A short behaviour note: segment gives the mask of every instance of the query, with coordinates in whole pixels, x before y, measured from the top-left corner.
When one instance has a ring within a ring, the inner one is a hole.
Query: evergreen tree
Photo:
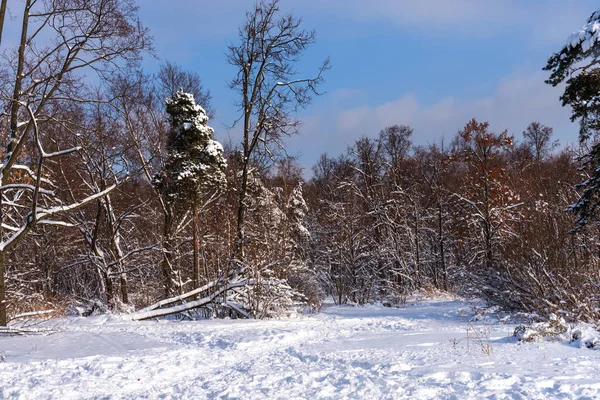
[[[600,131],[600,70],[597,66],[600,62],[600,9],[589,17],[587,22],[582,28],[571,35],[562,49],[549,58],[545,69],[552,72],[546,83],[555,86],[566,80],[565,92],[561,97],[564,106],[568,105],[572,107],[571,121],[580,120],[580,141],[583,143]],[[576,187],[582,190],[581,196],[577,202],[568,207],[577,215],[577,223],[576,230],[579,230],[589,222],[598,220],[596,210],[600,203],[600,143],[595,143],[584,161],[591,171],[590,177]]]
[[[194,215],[194,242],[197,243],[198,218],[197,214],[200,197],[210,192],[224,188],[226,181],[225,173],[226,161],[223,156],[223,149],[220,143],[212,139],[213,129],[207,125],[208,117],[202,107],[195,104],[194,96],[181,90],[166,101],[166,109],[170,126],[167,141],[167,157],[161,170],[154,178],[154,183],[162,197],[167,209],[164,224],[164,249],[163,272],[165,279],[165,295],[169,296],[174,283],[172,260],[174,226],[181,215],[192,208]],[[198,284],[198,271],[197,248],[195,248],[194,265],[194,284]]]
[[[171,98],[166,100],[166,105],[170,127],[167,142],[168,155],[162,169],[155,178],[154,182],[166,202],[175,210],[187,210],[193,203],[194,197],[215,189],[221,189],[225,184],[225,175],[226,161],[223,157],[223,149],[220,143],[212,139],[213,129],[207,125],[208,118],[203,108],[195,103],[193,95],[180,90]]]
[[[304,246],[306,241],[310,239],[310,233],[305,226],[306,213],[308,212],[308,208],[303,196],[302,183],[299,183],[294,189],[286,205],[286,213],[288,221],[288,228],[290,232],[291,247],[294,252],[301,252],[301,250]]]

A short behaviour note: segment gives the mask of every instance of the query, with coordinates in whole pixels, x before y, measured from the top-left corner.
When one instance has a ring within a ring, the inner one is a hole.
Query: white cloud
[[[590,0],[582,0],[567,3],[563,0],[438,0],[375,0],[371,1],[357,0],[295,0],[285,4],[291,4],[299,12],[308,12],[326,14],[333,18],[346,19],[350,16],[353,21],[385,21],[403,28],[410,28],[423,35],[436,37],[460,34],[463,37],[473,37],[505,36],[517,32],[522,35],[525,42],[542,43],[561,43],[575,30],[584,24],[589,15],[599,7],[597,2]]]
[[[320,153],[325,152],[336,155],[342,152],[357,139],[363,135],[375,137],[383,127],[395,124],[404,124],[413,127],[415,131],[413,141],[417,144],[433,143],[443,136],[449,140],[472,118],[490,122],[491,128],[498,132],[506,129],[517,138],[521,138],[522,132],[530,122],[539,121],[554,128],[556,136],[562,143],[577,142],[577,126],[569,121],[570,109],[562,107],[559,99],[562,89],[551,87],[543,82],[547,74],[541,71],[530,73],[518,72],[500,81],[492,96],[466,100],[446,96],[431,104],[425,104],[419,101],[414,94],[406,94],[393,101],[373,106],[364,106],[347,109],[328,109],[324,112],[311,116],[305,125],[301,136],[293,138],[290,142],[292,152],[298,151],[303,154],[303,163],[308,166],[316,161]]]

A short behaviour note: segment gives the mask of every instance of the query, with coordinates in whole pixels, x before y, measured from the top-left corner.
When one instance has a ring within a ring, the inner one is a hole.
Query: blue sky
[[[332,65],[323,88],[326,93],[300,114],[303,121],[302,134],[287,140],[290,154],[300,154],[300,162],[309,169],[323,151],[336,156],[362,135],[375,137],[383,127],[394,124],[405,124],[414,127],[414,144],[425,144],[437,141],[443,136],[448,140],[472,118],[489,121],[494,130],[506,129],[518,138],[528,123],[536,120],[554,127],[556,137],[564,144],[577,141],[577,126],[569,122],[570,111],[561,107],[559,99],[562,90],[544,84],[547,73],[541,70],[548,56],[561,48],[569,34],[582,26],[599,4],[590,0],[571,2],[556,0],[406,0],[281,0],[282,8],[302,17],[306,28],[318,30],[317,44],[307,52],[299,68],[303,71],[312,72],[325,57],[331,56]],[[217,115],[212,122],[220,141],[238,141],[238,132],[227,128],[236,118],[235,93],[226,86],[236,71],[224,61],[227,43],[236,43],[237,27],[243,23],[245,11],[255,3],[249,0],[230,0],[219,2],[192,0],[140,0],[141,21],[152,30],[158,57],[176,62],[186,69],[197,72],[212,93]],[[160,61],[147,59],[145,66],[148,71],[154,71]]]

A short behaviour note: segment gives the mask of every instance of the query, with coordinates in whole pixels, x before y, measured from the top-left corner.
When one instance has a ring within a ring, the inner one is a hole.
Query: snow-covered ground
[[[456,300],[429,300],[401,308],[367,307],[330,307],[318,315],[284,320],[252,321],[245,320],[184,322],[162,321],[133,322],[110,316],[62,319],[53,322],[59,330],[51,335],[22,337],[0,337],[0,353],[6,361],[0,363],[0,398],[37,399],[121,398],[268,399],[403,399],[495,399],[600,398],[600,352],[578,347],[565,342],[517,343],[511,337],[515,325],[498,323],[494,318],[471,322],[474,314],[473,304]]]

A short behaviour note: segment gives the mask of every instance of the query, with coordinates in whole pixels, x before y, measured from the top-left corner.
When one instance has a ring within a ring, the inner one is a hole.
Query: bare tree
[[[558,141],[551,142],[551,140],[553,133],[553,128],[542,124],[538,122],[532,122],[523,133],[526,143],[533,151],[536,161],[539,163],[543,157],[547,156],[550,152],[558,146]]]
[[[63,148],[59,143],[52,143],[45,136],[51,126],[63,126],[69,131],[69,122],[58,117],[60,109],[70,104],[99,101],[92,96],[86,96],[84,73],[94,71],[105,78],[123,63],[138,61],[141,51],[149,46],[147,32],[137,20],[137,8],[132,0],[92,0],[84,2],[73,0],[25,0],[22,11],[20,39],[17,50],[6,49],[3,53],[3,62],[0,66],[1,75],[8,77],[0,86],[0,97],[3,102],[2,128],[7,130],[8,141],[0,169],[0,218],[2,222],[0,229],[0,326],[7,323],[5,276],[5,257],[37,224],[69,225],[58,216],[101,198],[115,188],[115,182],[100,192],[84,193],[74,202],[63,202],[47,166],[56,158],[78,151],[78,147]]]
[[[156,76],[160,100],[164,101],[167,98],[174,96],[180,90],[193,95],[197,104],[203,107],[209,117],[214,118],[215,111],[212,107],[211,102],[212,97],[210,91],[204,88],[200,77],[197,73],[184,70],[178,65],[168,60],[160,66],[160,70]]]
[[[513,138],[505,131],[498,134],[490,131],[488,122],[481,123],[473,119],[458,134],[454,141],[454,160],[464,162],[466,170],[461,191],[453,193],[461,208],[460,214],[465,230],[473,233],[471,246],[473,253],[472,258],[475,270],[482,271],[483,275],[491,275],[499,266],[499,256],[502,244],[509,238],[515,238],[514,224],[521,217],[519,209],[523,204],[510,186],[502,157],[505,151],[513,147]]]
[[[316,76],[309,78],[298,77],[295,65],[304,51],[315,42],[316,32],[301,29],[301,20],[290,14],[282,15],[279,6],[279,0],[260,0],[251,11],[246,13],[246,21],[239,31],[239,44],[229,46],[228,50],[227,61],[237,68],[237,73],[230,85],[240,96],[238,104],[241,114],[239,120],[243,126],[241,180],[237,213],[237,243],[234,247],[234,255],[243,258],[245,213],[249,174],[254,157],[260,154],[270,156],[278,147],[282,149],[284,136],[296,133],[300,124],[294,115],[295,111],[310,104],[313,95],[318,94],[317,87],[323,80],[322,73],[329,68],[329,60],[325,60],[319,68]]]
[[[114,308],[120,305],[115,294],[113,282],[117,277],[121,296],[120,302],[124,305],[129,304],[129,294],[127,273],[137,255],[154,248],[147,236],[141,244],[131,238],[136,232],[134,220],[140,217],[139,212],[147,205],[147,201],[134,194],[129,194],[131,187],[120,187],[88,205],[70,213],[69,218],[78,229],[86,245],[78,255],[80,260],[92,266],[98,273],[101,292],[110,308]],[[81,149],[75,163],[67,159],[62,159],[57,163],[62,179],[60,186],[68,189],[68,196],[71,201],[76,202],[78,188],[82,186],[94,192],[101,192],[114,183],[124,183],[127,179],[136,180],[140,174],[141,168],[130,160],[136,154],[129,151],[133,146],[130,133],[126,131],[127,125],[123,123],[123,113],[118,107],[120,102],[108,103],[97,102],[81,110],[85,118],[77,135],[66,136],[63,141],[77,141]],[[99,99],[103,98],[103,94],[97,94]]]
[[[379,139],[382,143],[385,160],[386,165],[391,184],[396,185],[400,183],[401,162],[408,156],[413,144],[410,139],[413,133],[413,129],[411,127],[404,125],[394,125],[386,127],[380,132]]]

